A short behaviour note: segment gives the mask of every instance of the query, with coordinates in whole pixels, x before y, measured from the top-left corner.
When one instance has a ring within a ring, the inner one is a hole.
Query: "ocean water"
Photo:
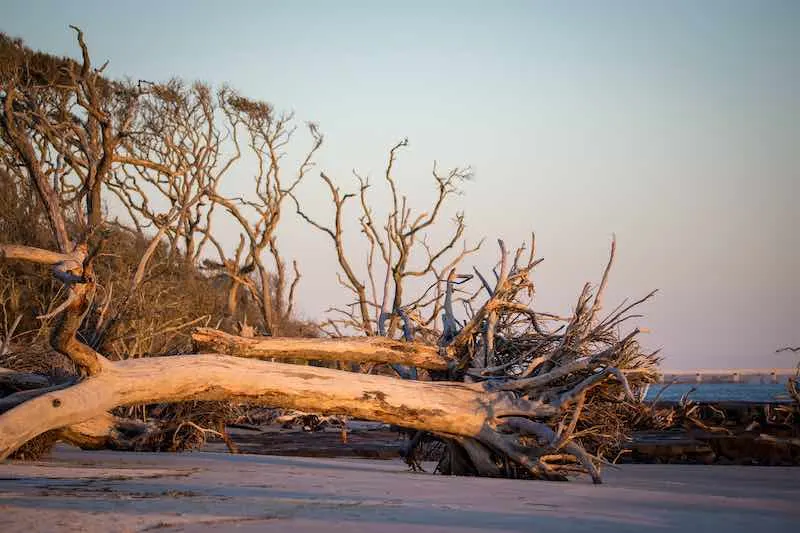
[[[785,384],[718,383],[702,383],[700,384],[674,384],[670,385],[660,384],[651,385],[645,397],[645,401],[652,401],[665,386],[667,387],[661,395],[659,401],[676,402],[680,400],[682,396],[694,388],[695,390],[690,394],[689,399],[699,402],[731,401],[740,402],[768,403],[773,402],[790,402]]]

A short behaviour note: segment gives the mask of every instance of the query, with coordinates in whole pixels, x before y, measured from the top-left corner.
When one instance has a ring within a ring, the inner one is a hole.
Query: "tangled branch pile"
[[[200,349],[256,358],[335,358],[395,365],[402,375],[404,365],[427,369],[432,380],[464,382],[467,389],[482,393],[492,414],[476,436],[465,438],[439,433],[450,449],[439,469],[449,473],[520,477],[520,466],[530,476],[561,480],[569,472],[588,472],[599,482],[598,464],[618,453],[629,438],[644,387],[657,379],[658,353],[643,353],[636,339],[638,328],[621,338],[617,333],[623,323],[635,317],[632,310],[652,297],[653,293],[601,316],[603,295],[613,260],[614,250],[596,292],[588,284],[583,288],[572,316],[567,318],[535,311],[530,304],[535,291],[530,275],[540,260],[535,259],[532,242],[527,263],[520,262],[524,247],[511,258],[500,241],[501,257],[494,287],[482,278],[480,291],[486,293],[485,302],[461,322],[453,314],[456,270],[450,272],[444,299],[444,329],[439,336],[438,357],[431,357],[433,347],[413,342],[415,326],[407,317],[402,330],[407,343],[375,339],[338,339],[334,341],[270,339],[245,339],[206,329],[195,331],[194,338]],[[412,420],[401,420],[397,425],[413,427]],[[468,310],[475,298],[461,299]],[[413,448],[403,452],[413,462]],[[412,446],[422,441],[418,438],[412,440]]]

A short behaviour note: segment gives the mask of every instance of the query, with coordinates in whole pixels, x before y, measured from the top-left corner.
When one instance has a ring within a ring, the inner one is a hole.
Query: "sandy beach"
[[[332,459],[221,454],[204,452],[177,454],[82,452],[60,446],[46,462],[0,464],[0,530],[5,532],[64,531],[275,531],[312,532],[319,531],[433,533],[464,531],[642,532],[647,531],[768,531],[772,533],[795,531],[800,517],[800,476],[797,469],[773,467],[628,465],[605,472],[606,484],[594,487],[585,479],[564,483],[436,476],[411,472],[398,460]]]

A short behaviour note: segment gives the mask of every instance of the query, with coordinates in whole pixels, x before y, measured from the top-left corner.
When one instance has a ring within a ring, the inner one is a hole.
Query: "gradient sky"
[[[800,1],[376,2],[20,1],[5,0],[0,7],[0,30],[23,38],[30,46],[57,54],[78,56],[70,24],[81,26],[97,63],[110,59],[109,75],[159,81],[175,76],[231,85],[248,95],[296,112],[298,119],[318,121],[327,139],[318,163],[345,188],[352,188],[351,168],[378,178],[389,146],[407,135],[411,144],[398,163],[398,179],[414,201],[430,197],[430,165],[473,165],[475,176],[452,207],[466,210],[469,238],[488,237],[482,254],[464,264],[486,266],[496,258],[495,237],[516,245],[535,229],[539,253],[547,259],[537,270],[539,310],[568,312],[584,282],[599,280],[613,232],[618,236],[618,258],[606,299],[607,305],[660,288],[641,323],[653,331],[643,339],[647,347],[662,347],[666,366],[671,369],[791,366],[797,357],[774,355],[775,348],[800,342]],[[298,258],[304,273],[299,304],[306,317],[319,317],[327,306],[345,301],[336,284],[334,255],[327,239],[291,218],[280,232],[285,255]],[[324,220],[328,212],[326,192],[313,175],[300,191],[308,209]],[[248,175],[244,169],[226,185],[228,191],[246,191]],[[235,239],[235,226],[225,222],[221,231]]]

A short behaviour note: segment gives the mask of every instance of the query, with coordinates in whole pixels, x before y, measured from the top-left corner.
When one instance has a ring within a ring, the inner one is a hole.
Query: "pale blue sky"
[[[617,2],[206,2],[4,1],[0,7],[0,29],[50,53],[77,54],[69,23],[82,27],[97,63],[110,59],[109,74],[158,81],[174,76],[232,85],[248,95],[296,112],[299,119],[317,121],[328,138],[319,165],[349,187],[352,167],[378,177],[389,145],[408,135],[411,145],[398,164],[399,177],[412,198],[425,198],[432,160],[444,166],[471,164],[477,174],[455,206],[466,211],[469,237],[488,237],[482,256],[465,264],[488,265],[494,258],[496,236],[515,244],[535,229],[544,262],[538,271],[539,309],[564,313],[572,306],[584,281],[596,281],[601,272],[612,232],[618,234],[619,253],[607,300],[609,306],[659,287],[659,297],[645,308],[648,346],[663,347],[667,368],[788,366],[794,358],[772,354],[779,345],[800,344],[800,215],[800,1]],[[334,256],[326,239],[290,218],[281,235],[286,254],[299,258],[304,274],[300,295],[301,310],[312,318],[343,298],[336,286]],[[326,193],[312,177],[300,191],[309,209],[325,217]],[[226,187],[244,191],[245,172]],[[232,224],[222,230],[235,237]]]

